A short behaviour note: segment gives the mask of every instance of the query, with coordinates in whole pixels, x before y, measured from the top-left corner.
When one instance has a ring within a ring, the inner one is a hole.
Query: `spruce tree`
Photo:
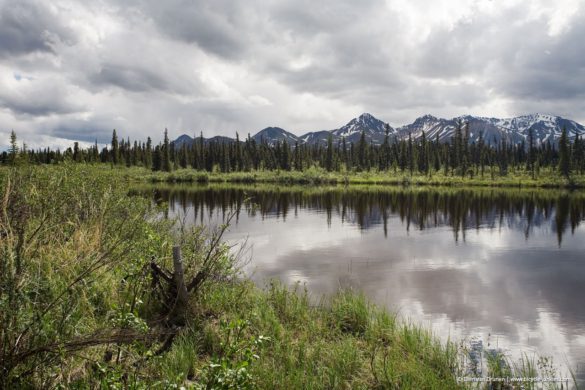
[[[564,126],[563,128],[559,142],[559,171],[563,176],[567,178],[570,176],[571,170],[569,143],[566,129]]]
[[[482,179],[484,177],[485,165],[485,146],[483,138],[483,131],[480,131],[478,143],[478,159],[479,167]]]
[[[461,147],[461,176],[463,177],[467,173],[469,161],[469,152],[470,130],[470,126],[468,121],[465,124],[464,136],[462,142],[460,143]]]
[[[413,174],[413,172],[415,168],[415,158],[413,144],[411,133],[409,133],[409,135],[407,145],[407,155],[408,167],[411,177]]]
[[[145,154],[144,163],[147,169],[148,168],[152,168],[153,161],[152,152],[152,141],[150,137],[148,137],[147,140],[145,148]]]
[[[16,134],[13,129],[11,132],[10,139],[9,156],[9,160],[10,164],[14,165],[17,161],[19,149],[17,143],[17,138]]]
[[[81,160],[81,153],[79,148],[79,144],[78,142],[74,142],[73,155],[73,161],[78,162],[82,161]]]
[[[382,143],[380,154],[381,152],[380,165],[380,169],[382,170],[386,170],[389,168],[390,164],[391,157],[390,155],[389,134],[390,128],[389,124],[385,124],[385,136],[383,144]]]
[[[585,158],[583,141],[578,133],[574,140],[573,147],[573,157],[574,167],[576,171],[577,169],[581,175],[584,169]]]
[[[367,144],[365,138],[365,133],[366,132],[362,131],[359,142],[357,147],[358,161],[358,166],[359,170],[363,170],[366,166],[367,150]]]
[[[168,131],[165,127],[163,144],[162,148],[161,165],[161,169],[164,171],[169,172],[172,170],[171,163],[170,147],[168,135]]]
[[[330,172],[331,171],[333,170],[333,149],[332,136],[333,135],[329,134],[327,140],[327,149],[326,153],[325,166],[326,170]]]
[[[534,138],[534,131],[532,127],[529,128],[528,137],[528,153],[527,157],[526,166],[527,170],[530,171],[533,179],[535,178],[535,166],[536,154]]]
[[[111,144],[112,150],[111,154],[112,158],[112,161],[115,165],[119,163],[120,155],[118,139],[117,134],[115,129],[114,128],[112,135],[112,139]]]
[[[429,170],[428,145],[427,143],[425,131],[423,131],[422,134],[420,144],[419,146],[420,150],[418,158],[419,162],[418,167],[420,172],[427,174]]]

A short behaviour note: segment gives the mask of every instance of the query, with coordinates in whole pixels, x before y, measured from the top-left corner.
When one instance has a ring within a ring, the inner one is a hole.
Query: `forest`
[[[17,155],[34,164],[53,164],[69,160],[76,162],[101,163],[132,167],[138,166],[157,171],[169,172],[179,169],[191,169],[210,172],[291,171],[302,172],[314,166],[329,172],[382,172],[424,175],[430,177],[436,174],[454,177],[504,177],[512,173],[523,172],[535,180],[539,177],[542,169],[555,172],[569,179],[572,173],[581,174],[585,171],[585,142],[577,135],[572,141],[564,128],[558,143],[537,143],[531,129],[525,142],[513,145],[504,139],[500,142],[487,142],[480,133],[479,142],[470,142],[469,125],[459,122],[451,139],[447,142],[427,138],[424,132],[419,138],[396,139],[387,133],[381,146],[368,142],[364,131],[356,145],[343,139],[335,144],[330,136],[326,145],[290,144],[285,140],[273,142],[263,140],[257,142],[249,136],[242,142],[237,133],[235,142],[217,141],[208,141],[201,135],[190,145],[184,143],[179,146],[169,140],[168,131],[164,131],[163,141],[155,146],[149,136],[146,142],[120,138],[114,129],[110,145],[100,149],[97,142],[91,147],[83,149],[76,141],[73,147],[63,151],[46,148],[34,150],[18,145],[16,133],[12,132],[10,149],[0,154],[0,164],[12,164]]]

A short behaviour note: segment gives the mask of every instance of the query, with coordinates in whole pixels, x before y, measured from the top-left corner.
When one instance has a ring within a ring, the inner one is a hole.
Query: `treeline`
[[[291,170],[302,171],[310,167],[317,166],[329,171],[367,171],[372,170],[433,175],[439,171],[447,175],[473,176],[486,174],[504,176],[517,170],[526,170],[536,177],[542,167],[552,168],[567,178],[573,172],[581,173],[585,172],[585,143],[578,135],[571,143],[564,128],[558,143],[538,143],[530,129],[527,141],[519,144],[511,144],[504,139],[499,142],[488,143],[481,134],[477,142],[470,142],[469,125],[459,122],[453,136],[449,142],[440,142],[438,136],[434,139],[428,139],[425,133],[415,140],[409,135],[408,139],[399,140],[390,136],[387,129],[385,139],[380,146],[367,141],[364,132],[356,144],[343,140],[334,143],[330,135],[326,145],[290,144],[285,140],[271,144],[265,141],[257,142],[249,136],[241,142],[237,133],[235,142],[210,141],[204,139],[202,133],[191,145],[183,144],[178,146],[170,142],[166,128],[162,142],[154,146],[150,137],[144,142],[119,139],[114,129],[110,145],[100,149],[97,144],[89,148],[81,148],[77,142],[65,151],[46,149],[28,150],[24,144],[20,149],[16,141],[16,135],[12,132],[10,149],[0,155],[0,163],[12,165],[18,158],[39,164],[53,164],[68,160],[83,162],[145,167],[157,171],[170,171],[180,168],[192,168],[197,170],[226,172],[260,170]]]

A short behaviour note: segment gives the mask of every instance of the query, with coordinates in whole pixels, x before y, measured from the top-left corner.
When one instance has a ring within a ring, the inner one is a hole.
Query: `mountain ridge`
[[[507,143],[516,144],[526,142],[531,128],[536,143],[557,142],[564,126],[567,130],[569,138],[574,139],[576,135],[585,135],[585,127],[575,121],[554,115],[536,113],[507,118],[486,117],[469,115],[463,115],[449,119],[436,117],[430,114],[426,114],[417,118],[411,123],[395,128],[368,113],[364,113],[336,129],[314,131],[298,136],[282,128],[274,126],[264,128],[251,137],[258,143],[265,142],[270,145],[286,140],[289,145],[300,144],[317,145],[326,145],[329,136],[335,144],[345,138],[347,143],[358,143],[363,131],[367,142],[376,145],[382,144],[388,132],[391,141],[405,139],[412,135],[413,140],[419,139],[424,131],[427,139],[434,140],[438,138],[440,142],[449,142],[455,132],[456,127],[459,121],[463,127],[469,126],[470,142],[479,142],[480,135],[486,144],[495,145],[505,139]],[[195,140],[184,133],[173,141],[176,146],[189,145]],[[216,136],[203,141],[208,142],[234,142],[235,139],[224,136]]]

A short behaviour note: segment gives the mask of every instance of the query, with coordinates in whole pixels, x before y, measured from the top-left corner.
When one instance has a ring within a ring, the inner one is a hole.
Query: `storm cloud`
[[[204,132],[205,136],[253,133],[267,126],[279,126],[297,134],[315,130],[336,128],[365,111],[397,127],[425,114],[448,117],[465,114],[507,117],[537,112],[555,114],[585,123],[585,52],[582,38],[585,34],[585,5],[580,0],[566,0],[552,3],[542,0],[409,1],[379,0],[356,1],[230,1],[144,0],[85,2],[69,0],[0,0],[0,148],[6,145],[11,128],[30,145],[49,139],[107,142],[113,128],[123,137],[160,140],[164,127],[174,136]]]

